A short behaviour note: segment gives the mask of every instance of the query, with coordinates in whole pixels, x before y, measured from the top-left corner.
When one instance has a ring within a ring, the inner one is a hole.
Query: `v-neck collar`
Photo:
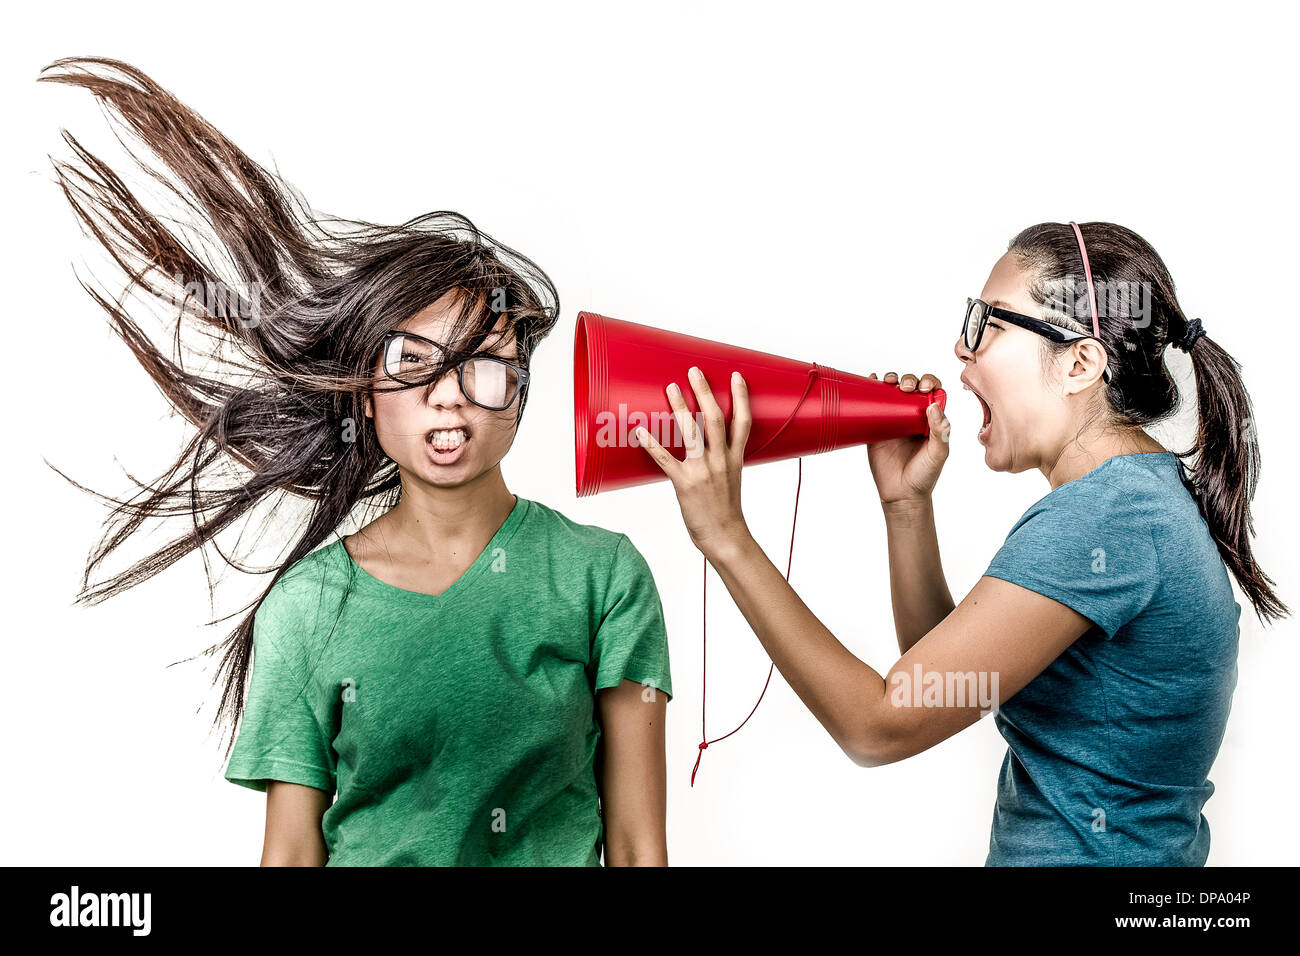
[[[494,552],[505,545],[514,535],[529,509],[529,500],[517,494],[515,505],[505,520],[469,568],[446,589],[441,594],[435,595],[401,588],[383,581],[369,573],[356,562],[348,552],[341,537],[331,546],[338,549],[339,559],[350,568],[357,582],[375,592],[381,592],[391,599],[426,606],[434,606],[455,600],[495,560]]]

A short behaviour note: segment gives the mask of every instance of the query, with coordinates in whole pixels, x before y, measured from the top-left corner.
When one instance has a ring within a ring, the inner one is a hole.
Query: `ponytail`
[[[1250,508],[1260,468],[1260,452],[1250,400],[1242,381],[1239,363],[1199,329],[1199,323],[1193,322],[1188,348],[1195,374],[1199,424],[1195,444],[1185,452],[1176,452],[1180,458],[1195,455],[1195,466],[1188,469],[1189,479],[1185,482],[1209,528],[1222,558],[1262,622],[1290,614],[1273,589],[1274,581],[1257,565],[1249,540],[1254,531]]]

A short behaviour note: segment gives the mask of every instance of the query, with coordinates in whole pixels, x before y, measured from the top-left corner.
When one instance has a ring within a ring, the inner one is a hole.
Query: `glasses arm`
[[[1052,341],[1060,343],[1077,341],[1083,339],[1096,337],[1089,334],[1064,328],[1040,319],[989,305],[985,303],[983,307],[985,316],[995,318],[1040,334]],[[1110,369],[1103,369],[1103,379],[1108,385],[1111,380]]]
[[[1078,339],[1092,337],[1090,335],[1061,327],[1037,318],[1006,310],[995,307],[989,307],[988,312],[990,316],[1026,329],[1037,332],[1045,337],[1057,342],[1074,341]]]

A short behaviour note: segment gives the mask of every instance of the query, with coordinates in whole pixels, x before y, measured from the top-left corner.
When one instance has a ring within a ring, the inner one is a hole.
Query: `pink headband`
[[[1078,243],[1084,266],[1091,310],[1094,337],[1100,341],[1100,334],[1098,320],[1098,311],[1089,262],[1081,230],[1076,222],[1071,221],[1069,224],[1073,227]]]

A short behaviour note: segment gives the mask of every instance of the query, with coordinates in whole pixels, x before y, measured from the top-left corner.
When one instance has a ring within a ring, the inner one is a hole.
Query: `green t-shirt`
[[[516,506],[472,566],[440,596],[429,595],[386,584],[358,567],[339,539],[294,564],[256,611],[252,676],[240,729],[224,776],[233,783],[264,792],[269,779],[313,786],[338,796],[321,820],[330,865],[599,865],[603,833],[595,765],[601,729],[595,716],[595,692],[627,679],[652,686],[671,698],[669,658],[661,601],[648,565],[626,535],[575,522],[546,506],[516,495]]]

